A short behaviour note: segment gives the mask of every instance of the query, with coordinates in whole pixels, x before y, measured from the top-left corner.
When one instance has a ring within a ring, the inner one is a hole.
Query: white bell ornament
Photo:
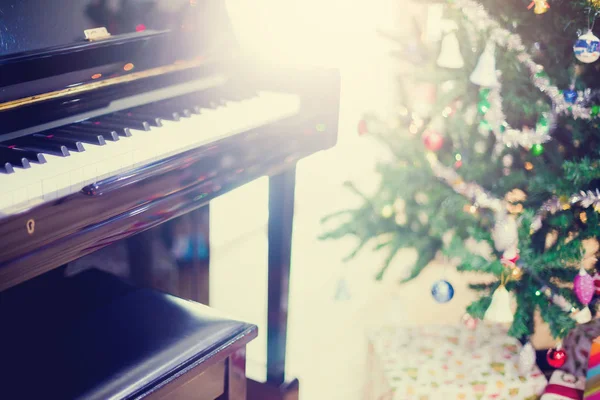
[[[495,55],[495,44],[491,41],[489,41],[480,57],[476,66],[470,77],[471,82],[479,86],[484,87],[491,88],[499,86],[499,82],[497,78]]]
[[[510,295],[504,285],[500,285],[494,292],[491,303],[485,313],[484,318],[485,321],[493,323],[505,324],[512,323],[514,319],[514,316],[512,311]]]
[[[460,51],[460,47],[458,39],[455,32],[448,32],[444,37],[441,44],[441,48],[439,56],[437,60],[437,64],[439,67],[451,69],[459,69],[464,67],[464,60]]]

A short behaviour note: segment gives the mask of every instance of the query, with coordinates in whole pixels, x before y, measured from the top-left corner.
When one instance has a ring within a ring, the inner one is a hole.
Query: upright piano
[[[288,288],[296,163],[302,158],[336,145],[339,103],[339,74],[336,70],[280,67],[256,60],[239,46],[222,0],[65,0],[49,2],[10,0],[0,5],[0,292],[13,287],[128,238],[204,207],[214,198],[262,176],[269,176],[268,339],[267,385],[273,393],[285,383],[285,361]]]

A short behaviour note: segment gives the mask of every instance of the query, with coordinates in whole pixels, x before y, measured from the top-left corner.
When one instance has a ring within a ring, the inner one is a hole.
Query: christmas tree
[[[391,156],[377,165],[380,183],[376,192],[368,196],[350,182],[346,186],[362,199],[362,207],[341,211],[324,219],[334,226],[321,237],[325,240],[351,236],[358,238],[358,245],[349,257],[368,246],[389,254],[376,279],[382,279],[395,256],[404,248],[415,248],[420,255],[404,282],[414,279],[439,254],[456,261],[460,271],[477,271],[498,277],[493,283],[470,284],[481,296],[466,309],[473,318],[511,324],[509,335],[524,339],[534,332],[534,311],[539,310],[555,338],[561,339],[578,323],[587,323],[592,317],[589,306],[593,301],[595,268],[583,269],[584,243],[600,236],[600,89],[600,42],[593,31],[600,4],[599,0],[451,0],[443,3],[443,17],[439,22],[441,41],[428,41],[422,33],[418,43],[397,39],[403,50],[399,58],[415,63],[411,73],[401,76],[399,88],[401,103],[392,119],[369,115],[359,124],[359,131],[384,143]],[[414,100],[424,95],[415,91],[414,81],[435,85],[435,99],[425,108]],[[431,291],[442,302],[452,298],[453,288],[442,280]],[[473,250],[472,242],[490,245],[488,254]]]

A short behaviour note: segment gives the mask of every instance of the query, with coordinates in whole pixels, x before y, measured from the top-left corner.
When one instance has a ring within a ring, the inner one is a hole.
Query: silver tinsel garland
[[[480,31],[487,31],[491,40],[500,46],[517,53],[517,58],[530,72],[532,76],[532,83],[542,92],[549,96],[557,113],[571,113],[574,119],[591,119],[591,109],[583,105],[590,94],[583,92],[579,93],[578,100],[573,104],[566,101],[562,95],[560,89],[553,85],[548,77],[544,74],[544,67],[534,61],[532,56],[527,51],[520,36],[505,29],[489,15],[482,5],[472,0],[453,0],[451,3],[460,8],[467,19]]]
[[[552,215],[559,211],[568,209],[573,206],[578,205],[584,208],[588,208],[592,207],[598,212],[600,212],[600,190],[596,189],[595,191],[590,190],[577,193],[572,195],[567,199],[561,199],[555,196],[543,203],[542,207],[537,211],[530,227],[530,231],[532,234],[540,230],[543,225],[543,221],[549,214]]]
[[[488,14],[482,5],[472,0],[451,0],[451,5],[459,8],[476,30],[488,33],[490,39],[497,45],[505,48],[516,53],[516,58],[529,70],[533,85],[550,98],[552,104],[551,111],[547,116],[548,126],[539,126],[534,129],[526,129],[520,130],[510,127],[506,122],[502,109],[502,99],[500,93],[500,87],[493,88],[490,93],[489,99],[491,107],[486,116],[498,141],[498,146],[495,150],[496,154],[500,151],[502,146],[521,146],[529,149],[532,145],[545,143],[551,139],[550,133],[554,125],[557,115],[566,114],[571,114],[574,119],[589,119],[593,118],[591,110],[588,106],[593,92],[589,89],[578,92],[577,100],[573,103],[567,102],[559,88],[553,85],[550,80],[544,72],[544,67],[534,61],[532,56],[528,53],[520,36],[504,28]],[[499,131],[501,126],[505,128],[504,132]]]
[[[497,212],[501,212],[507,209],[506,205],[504,201],[495,197],[487,192],[479,185],[473,182],[465,182],[461,176],[452,168],[446,166],[441,163],[435,154],[428,152],[427,158],[433,173],[437,178],[443,181],[453,189],[457,193],[465,197],[471,201],[474,206],[486,208]]]
[[[550,131],[555,122],[556,117],[554,113],[546,116],[547,123],[544,127],[540,125],[533,129],[526,128],[521,130],[516,129],[510,126],[506,121],[502,106],[501,83],[496,87],[491,89],[487,99],[490,103],[490,107],[485,116],[496,139],[496,144],[494,152],[497,155],[503,151],[505,147],[522,147],[528,149],[537,144],[542,144],[551,140]],[[482,135],[488,132],[481,130]]]

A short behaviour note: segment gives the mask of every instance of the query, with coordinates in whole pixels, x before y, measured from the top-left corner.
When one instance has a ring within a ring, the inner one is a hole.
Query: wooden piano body
[[[283,386],[297,394],[299,385],[286,385],[285,362],[288,295],[296,161],[335,145],[337,138],[340,81],[338,71],[279,67],[258,62],[238,48],[221,0],[177,1],[158,0],[140,3],[159,4],[151,11],[102,9],[108,2],[94,2],[84,9],[86,14],[70,25],[60,24],[60,7],[47,8],[48,19],[57,18],[53,26],[65,29],[104,27],[112,35],[85,40],[83,32],[58,32],[31,31],[27,43],[40,42],[39,48],[22,46],[0,52],[0,291],[9,289],[127,238],[141,238],[138,234],[208,205],[211,199],[265,175],[269,176],[267,384],[249,383],[249,399],[284,398]],[[270,103],[281,113],[272,117],[261,93],[291,102],[287,111],[278,110],[287,104]],[[140,251],[132,268],[143,277],[144,257]],[[63,7],[81,7],[79,0],[67,0]],[[88,166],[86,156],[96,157]]]

